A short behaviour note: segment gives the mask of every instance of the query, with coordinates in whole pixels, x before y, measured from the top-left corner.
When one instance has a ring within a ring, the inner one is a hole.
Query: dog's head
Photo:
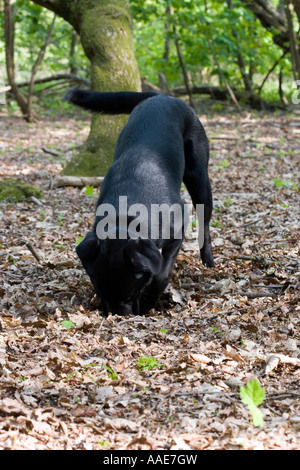
[[[153,276],[158,274],[162,269],[163,263],[163,259],[159,250],[152,240],[147,239],[111,240],[110,239],[100,240],[94,232],[89,232],[85,238],[76,248],[77,253],[101,301],[104,315],[110,312],[120,315],[135,314],[140,314],[139,303],[140,295],[143,290],[151,280]]]

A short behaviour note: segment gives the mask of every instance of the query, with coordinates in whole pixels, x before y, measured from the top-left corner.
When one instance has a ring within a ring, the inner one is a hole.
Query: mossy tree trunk
[[[76,0],[33,0],[34,2],[55,12],[64,18],[72,25],[79,35],[84,50],[91,63],[91,82],[93,90],[102,91],[140,91],[140,76],[134,55],[129,4],[127,0]],[[93,115],[91,125],[89,137],[79,152],[69,163],[63,171],[64,175],[87,176],[103,176],[112,162],[114,149],[118,135],[128,119],[126,116],[109,116]]]

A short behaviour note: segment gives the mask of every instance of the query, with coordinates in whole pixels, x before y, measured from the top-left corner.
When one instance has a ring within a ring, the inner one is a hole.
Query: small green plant
[[[69,329],[75,327],[75,324],[71,321],[67,320],[63,320],[60,324],[66,328],[67,329]]]
[[[222,226],[220,222],[218,221],[214,221],[216,222],[210,222],[210,226],[220,228],[222,228]]]
[[[110,447],[111,443],[109,440],[101,440],[103,441],[98,441],[98,444],[102,446],[103,448],[108,449]]]
[[[265,397],[265,389],[261,387],[256,377],[253,380],[247,383],[245,387],[243,386],[240,387],[240,397],[243,403],[248,406],[248,408],[252,417],[252,421],[254,426],[259,427],[263,426],[263,415],[261,411],[257,407],[262,404]]]
[[[287,188],[290,188],[291,186],[297,191],[299,191],[299,189],[296,183],[286,180],[280,180],[279,178],[275,177],[273,180],[274,183],[276,188],[279,188],[283,186]]]
[[[84,239],[84,237],[78,237],[76,241],[75,242],[75,246],[78,246]]]
[[[210,330],[220,335],[221,337],[223,334],[223,332],[221,331],[219,331],[217,327],[211,327]]]
[[[118,380],[118,375],[111,367],[104,365],[103,366],[109,373],[108,375],[111,380]]]
[[[159,332],[165,335],[167,334],[167,329],[160,329]]]
[[[155,368],[159,368],[159,369],[164,367],[164,364],[160,364],[158,363],[156,358],[143,356],[141,357],[140,357],[138,363],[137,361],[137,366],[138,366],[140,370],[151,370]]]
[[[218,169],[222,169],[227,168],[229,164],[227,160],[223,159],[225,160],[222,160],[222,161],[218,163],[217,167]]]
[[[226,207],[230,207],[232,204],[232,200],[231,202],[230,198],[225,198],[224,202],[223,203],[224,206]]]
[[[94,197],[96,198],[99,196],[95,193],[94,192],[94,188],[93,186],[89,186],[87,185],[85,189],[85,194],[90,197]]]

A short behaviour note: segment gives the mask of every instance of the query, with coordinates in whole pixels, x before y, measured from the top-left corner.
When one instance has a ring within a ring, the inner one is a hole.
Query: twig
[[[32,202],[33,202],[38,205],[41,206],[43,206],[43,204],[40,200],[33,196],[31,196],[31,198]]]
[[[54,156],[60,156],[60,154],[59,153],[49,149],[42,147],[43,152],[47,153]]]
[[[237,141],[241,139],[239,137],[227,136],[209,136],[209,139],[214,140],[232,140]]]
[[[6,270],[0,270],[0,272],[13,277],[17,278],[21,278],[23,277],[22,275],[18,275],[10,272]]]
[[[79,187],[90,186],[97,187],[101,186],[102,183],[104,179],[104,177],[86,177],[64,176],[56,176],[53,180],[53,187],[55,188],[68,186]]]
[[[239,255],[235,257],[237,258],[235,259],[248,260],[260,263],[262,263],[265,265],[269,265],[273,263],[275,263],[281,265],[285,265],[289,263],[289,261],[279,261],[266,258],[257,256],[247,256]]]
[[[276,297],[276,294],[269,292],[245,292],[240,294],[243,296],[246,296],[251,299],[257,298],[268,297]]]
[[[53,189],[53,177],[54,176],[50,175],[49,188],[50,191],[54,190]]]
[[[248,227],[257,223],[263,220],[264,219],[260,218],[258,219],[253,221],[245,224],[244,223],[243,228],[246,227]]]
[[[265,399],[267,400],[278,399],[282,399],[290,397],[295,397],[300,398],[300,393],[296,392],[280,392],[278,393],[268,394]]]
[[[29,241],[28,243],[27,241],[26,246],[32,254],[37,261],[38,262],[40,263],[41,262],[41,258],[40,257],[33,246]]]

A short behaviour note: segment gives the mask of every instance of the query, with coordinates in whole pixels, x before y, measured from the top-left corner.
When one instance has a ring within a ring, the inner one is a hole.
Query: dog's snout
[[[115,304],[108,302],[102,302],[103,314],[107,315],[110,313],[114,315],[125,316],[134,314],[133,307],[133,305],[128,303],[122,302],[117,303],[119,304]]]

